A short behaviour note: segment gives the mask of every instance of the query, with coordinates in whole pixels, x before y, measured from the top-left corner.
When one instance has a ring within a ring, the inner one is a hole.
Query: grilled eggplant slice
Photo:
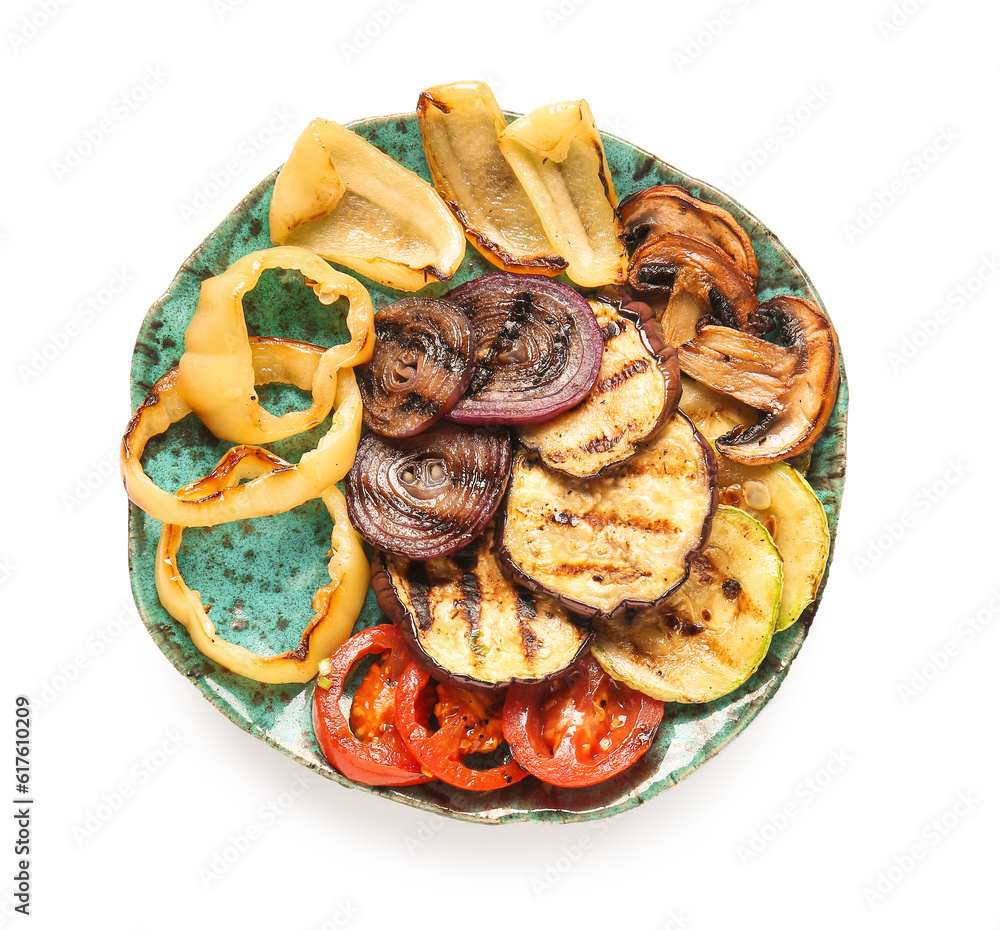
[[[571,620],[569,612],[554,599],[521,589],[504,577],[493,555],[493,529],[489,528],[465,548],[449,557],[417,562],[381,552],[374,561],[373,587],[382,611],[403,630],[417,661],[436,679],[453,681],[464,687],[495,689],[516,682],[534,682],[560,675],[572,668],[590,643],[591,633]]]
[[[644,607],[659,602],[679,586],[687,576],[690,561],[706,541],[716,502],[716,463],[711,448],[685,415],[678,412],[668,421],[649,445],[622,465],[590,480],[572,479],[522,451],[516,454],[501,520],[498,557],[505,572],[522,585],[557,596],[569,609],[588,617],[613,617],[632,607]]]
[[[680,392],[680,378],[676,350],[663,345],[662,331],[647,305],[636,303],[624,308],[618,304],[590,301],[604,338],[604,353],[596,382],[584,401],[570,410],[544,423],[520,426],[519,436],[523,444],[535,450],[547,465],[574,477],[592,477],[632,456],[640,443],[648,439],[675,410]]]
[[[660,606],[635,615],[598,623],[592,652],[609,675],[658,700],[687,703],[701,703],[715,700],[735,690],[753,674],[768,651],[778,612],[782,587],[782,561],[766,529],[747,513],[733,507],[719,506],[706,547],[693,561],[691,574],[681,589]]]
[[[755,517],[770,532],[784,563],[784,582],[776,631],[784,630],[796,621],[803,611],[814,599],[823,576],[829,552],[830,540],[828,521],[822,505],[815,493],[799,472],[785,463],[757,466],[746,466],[718,457],[720,503],[735,506]]]

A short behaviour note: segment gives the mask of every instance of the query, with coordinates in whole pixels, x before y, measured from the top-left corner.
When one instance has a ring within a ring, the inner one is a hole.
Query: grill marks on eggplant
[[[373,582],[382,610],[402,627],[417,657],[435,677],[454,680],[465,686],[495,688],[513,681],[534,681],[562,673],[574,664],[589,643],[590,633],[573,622],[567,610],[551,598],[519,588],[503,576],[493,554],[493,532],[489,530],[453,556],[416,563],[390,553],[379,554],[376,563],[377,583]]]
[[[608,474],[580,481],[562,474],[521,452],[516,455],[504,510],[498,558],[506,571],[520,584],[557,596],[572,610],[590,617],[617,616],[628,608],[659,602],[686,579],[689,560],[700,550],[707,535],[716,500],[715,459],[704,440],[684,415],[676,413],[645,449]]]
[[[600,371],[593,387],[581,404],[546,422],[518,427],[523,444],[537,451],[546,465],[578,478],[592,477],[628,459],[661,425],[674,411],[680,394],[680,376],[675,352],[662,345],[660,328],[647,305],[623,308],[595,301],[591,304],[600,321],[605,345]]]

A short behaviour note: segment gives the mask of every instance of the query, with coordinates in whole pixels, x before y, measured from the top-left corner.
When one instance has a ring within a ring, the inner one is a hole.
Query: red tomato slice
[[[389,623],[358,632],[347,641],[331,656],[328,689],[317,683],[314,690],[313,717],[314,730],[322,752],[329,762],[351,780],[369,785],[412,785],[432,780],[400,737],[395,718],[395,690],[400,677],[412,662],[412,658],[398,629]],[[349,723],[340,705],[346,682],[353,667],[364,657],[379,653],[383,654],[366,675],[353,697]]]
[[[509,786],[527,775],[514,761],[483,770],[470,768],[465,763],[469,756],[478,753],[490,753],[498,748],[503,740],[502,723],[503,695],[461,689],[450,684],[433,682],[425,671],[413,663],[402,674],[396,691],[396,722],[404,741],[426,770],[448,784],[469,790],[486,791]],[[438,728],[432,730],[432,718],[436,718]]]
[[[513,685],[509,688],[503,712],[503,731],[517,762],[530,773],[550,784],[563,787],[578,787],[592,785],[617,775],[637,760],[651,744],[664,712],[664,705],[609,677],[589,653],[585,660],[567,675],[548,682]]]

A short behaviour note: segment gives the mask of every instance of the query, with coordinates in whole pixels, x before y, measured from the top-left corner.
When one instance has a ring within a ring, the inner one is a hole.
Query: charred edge
[[[473,571],[464,571],[460,581],[460,589],[463,596],[456,602],[456,608],[464,613],[468,629],[468,642],[472,644],[471,649],[474,655],[479,656],[474,645],[481,629],[481,619],[482,589],[478,578]]]
[[[705,627],[686,619],[680,617],[672,613],[666,613],[663,618],[665,626],[672,632],[685,637],[689,637],[697,635],[705,631]]]
[[[430,602],[430,587],[425,563],[414,559],[406,568],[406,581],[409,587],[409,598],[412,605],[418,629],[424,632],[428,631],[433,625],[433,619]]]
[[[649,289],[670,290],[674,287],[676,276],[680,267],[674,264],[658,263],[639,264],[634,273],[634,284]]]
[[[650,362],[646,359],[636,359],[631,362],[614,374],[597,382],[594,388],[595,395],[613,391],[637,375],[649,370]]]
[[[423,416],[427,416],[432,415],[438,411],[440,404],[438,400],[429,398],[415,391],[411,391],[406,394],[404,399],[397,409],[400,414],[415,414]]]
[[[420,113],[424,112],[431,106],[438,110],[445,115],[450,114],[453,108],[438,98],[427,92],[422,92],[419,96],[416,110]]]
[[[601,583],[610,578],[619,583],[651,577],[651,572],[635,568],[626,568],[619,564],[611,563],[584,563],[571,565],[566,563],[550,567],[546,573],[560,577],[577,577],[590,576],[596,583]]]
[[[531,622],[537,618],[537,606],[534,598],[522,589],[518,588],[515,590],[516,604],[516,617],[522,644],[522,652],[529,665],[533,665],[534,660],[540,649],[542,644]]]
[[[493,366],[498,356],[513,347],[530,319],[534,304],[530,292],[523,292],[515,296],[510,314],[490,345],[483,359],[478,363],[466,392],[466,396],[474,396],[481,393],[493,376]]]

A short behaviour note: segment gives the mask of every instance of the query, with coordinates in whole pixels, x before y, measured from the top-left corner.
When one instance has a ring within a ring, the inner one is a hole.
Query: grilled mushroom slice
[[[687,374],[713,389],[761,411],[763,415],[753,426],[735,429],[717,439],[716,448],[721,454],[742,464],[757,465],[786,459],[808,449],[824,430],[835,405],[839,381],[839,348],[835,331],[823,311],[812,300],[783,294],[760,305],[747,324],[761,333],[775,325],[777,342],[770,342],[753,333],[713,324],[700,325],[695,339],[677,348],[681,367]]]
[[[490,527],[474,541],[450,557],[417,562],[383,552],[375,559],[372,585],[382,611],[402,629],[416,658],[435,679],[456,681],[460,686],[494,689],[516,682],[532,682],[557,676],[569,670],[584,653],[592,634],[572,621],[567,610],[552,598],[521,589],[504,577],[493,555],[493,531]]]
[[[556,275],[566,269],[567,261],[555,251],[529,198],[500,150],[498,139],[507,122],[490,88],[483,82],[459,82],[430,88],[420,94],[417,108],[425,155],[434,185],[464,227],[468,238],[487,259],[504,270]]]
[[[705,316],[713,316],[724,321],[743,323],[758,305],[752,282],[723,251],[708,241],[677,233],[664,233],[648,238],[635,250],[629,266],[628,281],[633,291],[658,311],[667,344],[678,346],[694,338],[698,321]]]
[[[713,522],[711,534],[703,552],[693,559],[691,574],[679,591],[659,606],[635,615],[598,623],[592,653],[609,675],[658,700],[688,703],[706,703],[728,694],[748,679],[766,655],[771,641],[782,588],[782,562],[768,533],[754,518],[735,508],[720,505]]]
[[[600,476],[585,480],[569,478],[521,450],[515,456],[505,504],[501,509],[498,558],[504,570],[516,581],[535,590],[551,593],[572,610],[588,617],[612,617],[631,607],[648,606],[664,598],[685,580],[691,558],[705,543],[716,501],[716,463],[710,447],[684,414],[676,412],[644,450]]]
[[[648,439],[675,410],[680,392],[680,376],[676,350],[663,345],[662,331],[647,305],[636,302],[626,306],[591,300],[604,340],[604,353],[596,382],[584,401],[570,410],[544,423],[520,426],[518,433],[523,444],[536,451],[547,465],[574,477],[592,477],[634,454],[639,444]]]
[[[637,192],[621,201],[618,212],[623,228],[623,239],[631,252],[648,238],[670,233],[675,233],[707,241],[723,251],[747,278],[752,286],[757,285],[758,265],[750,238],[729,212],[719,206],[698,198],[682,187],[674,185],[658,185]]]

